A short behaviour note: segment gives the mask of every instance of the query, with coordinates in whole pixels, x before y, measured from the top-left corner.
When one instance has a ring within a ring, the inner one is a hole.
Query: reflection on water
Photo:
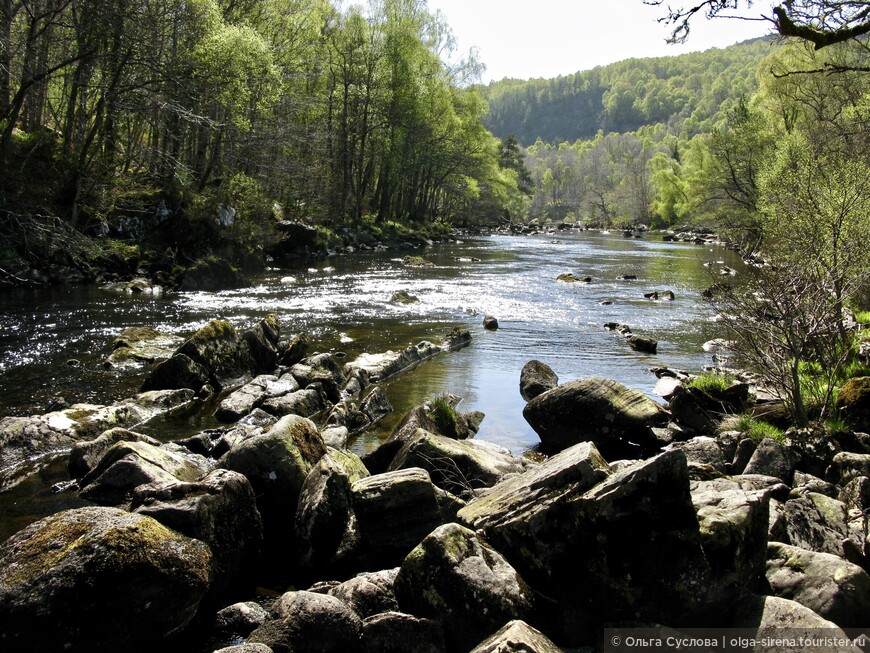
[[[0,294],[0,415],[41,412],[51,397],[61,395],[69,401],[108,402],[135,393],[146,371],[123,372],[102,367],[113,337],[127,326],[150,326],[169,333],[188,334],[217,316],[231,320],[239,329],[248,327],[270,312],[278,313],[285,333],[308,331],[319,351],[345,352],[350,360],[360,352],[402,348],[421,339],[439,339],[455,324],[473,330],[470,347],[443,355],[385,384],[396,414],[379,428],[386,432],[406,410],[426,397],[448,391],[463,397],[462,409],[487,413],[479,436],[521,452],[538,442],[520,414],[524,404],[518,392],[519,371],[528,360],[536,358],[550,365],[563,381],[589,375],[608,376],[649,394],[656,380],[647,369],[658,364],[697,370],[711,359],[700,347],[707,338],[711,307],[700,299],[699,291],[712,283],[703,264],[720,260],[735,268],[740,264],[731,252],[692,245],[591,234],[561,234],[526,238],[495,236],[432,247],[422,253],[435,267],[405,268],[397,252],[367,253],[320,262],[316,268],[271,271],[252,288],[218,293],[188,293],[167,297],[116,295],[97,288],[20,289]],[[659,339],[658,356],[641,355],[601,325],[610,321],[626,322],[636,331]],[[593,278],[590,284],[567,284],[554,281],[562,271]],[[654,303],[642,296],[654,290],[673,290],[676,301]],[[390,297],[400,289],[418,297],[419,304],[389,304]],[[501,328],[494,333],[480,327],[484,314],[497,316]],[[361,452],[373,447],[378,438],[372,436],[354,445]],[[621,281],[622,275],[636,275],[637,280]]]

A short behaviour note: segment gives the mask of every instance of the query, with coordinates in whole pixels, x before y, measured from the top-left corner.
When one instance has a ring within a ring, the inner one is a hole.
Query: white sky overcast
[[[477,48],[480,59],[486,66],[482,82],[511,77],[520,79],[557,77],[630,58],[668,56],[722,47],[770,33],[770,23],[720,18],[708,21],[701,16],[694,20],[688,42],[684,45],[669,45],[665,41],[670,32],[668,26],[655,21],[666,13],[667,2],[661,7],[646,6],[641,0],[428,0],[430,11],[442,10],[458,41],[457,54],[464,55],[473,47]],[[757,17],[771,6],[768,2],[756,2],[751,10],[744,11],[743,15]],[[673,6],[689,5],[690,1],[670,0]]]

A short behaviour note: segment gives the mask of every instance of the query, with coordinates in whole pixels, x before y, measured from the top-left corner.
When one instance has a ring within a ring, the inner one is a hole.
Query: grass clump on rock
[[[706,372],[692,379],[688,384],[689,387],[695,388],[711,395],[715,395],[724,392],[730,388],[733,383],[733,378],[729,376],[714,372]]]
[[[429,418],[434,422],[441,434],[450,437],[457,437],[457,416],[456,411],[449,397],[445,395],[441,395],[432,399],[430,403],[431,407],[428,414]]]

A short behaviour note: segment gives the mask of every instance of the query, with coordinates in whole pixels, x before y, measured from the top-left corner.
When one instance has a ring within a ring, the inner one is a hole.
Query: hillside
[[[488,129],[501,139],[513,133],[522,145],[528,146],[539,138],[546,142],[561,142],[592,138],[600,130],[606,132],[632,132],[645,125],[668,124],[671,132],[687,136],[711,130],[717,115],[731,107],[742,96],[752,94],[757,87],[756,72],[759,64],[776,46],[771,39],[758,38],[725,48],[670,57],[631,59],[553,79],[537,79],[525,81],[509,79],[491,83],[482,90],[491,107],[485,122]]]

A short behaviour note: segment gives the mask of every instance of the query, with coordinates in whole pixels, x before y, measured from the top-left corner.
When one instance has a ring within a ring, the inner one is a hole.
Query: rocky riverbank
[[[346,449],[347,440],[391,410],[378,383],[449,348],[461,347],[471,335],[454,330],[440,343],[422,342],[399,351],[363,355],[348,363],[307,351],[305,336],[285,334],[271,315],[243,334],[219,320],[190,337],[150,370],[140,395],[109,406],[76,406],[36,417],[0,419],[0,464],[4,489],[38,471],[38,460],[67,459],[72,481],[57,488],[75,494],[77,506],[35,521],[0,545],[0,642],[4,651],[109,650],[249,651],[465,651],[597,649],[604,626],[659,625],[675,629],[705,627],[852,629],[870,624],[870,583],[867,541],[870,495],[870,422],[857,410],[852,431],[823,434],[790,430],[784,442],[756,441],[725,427],[725,416],[754,405],[753,388],[740,382],[716,396],[674,380],[665,407],[611,380],[593,377],[562,382],[544,362],[531,361],[519,376],[525,418],[542,439],[539,453],[522,457],[473,437],[484,415],[457,411],[455,397],[437,397],[409,412],[379,448],[361,459]],[[138,425],[166,414],[211,410],[227,426],[166,444],[137,431]]]

